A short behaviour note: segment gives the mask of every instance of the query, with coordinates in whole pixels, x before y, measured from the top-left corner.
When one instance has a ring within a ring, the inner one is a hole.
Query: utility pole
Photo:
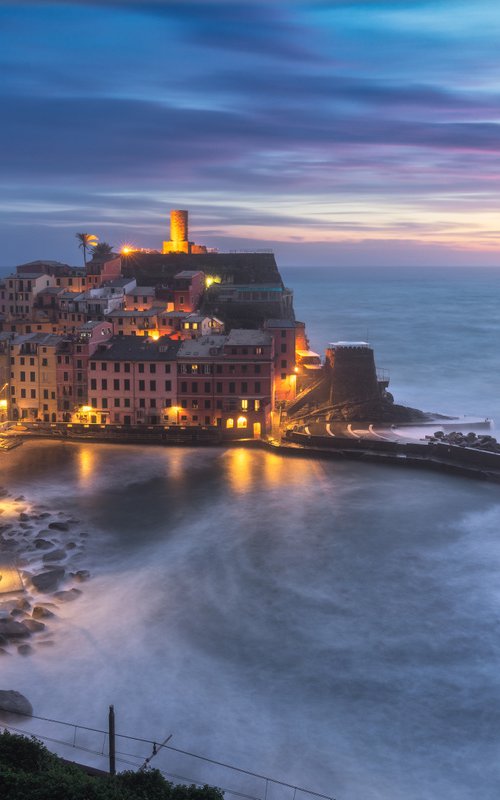
[[[108,723],[109,739],[109,771],[110,775],[116,775],[115,760],[115,721],[114,706],[110,704],[109,709]]]

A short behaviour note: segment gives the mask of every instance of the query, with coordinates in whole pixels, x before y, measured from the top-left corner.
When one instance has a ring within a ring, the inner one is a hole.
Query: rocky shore
[[[62,512],[52,511],[45,506],[32,504],[23,496],[12,497],[6,489],[0,489],[0,656],[30,656],[37,648],[52,647],[59,608],[63,604],[76,600],[82,593],[81,584],[90,578],[90,573],[81,567],[87,533],[78,520]],[[8,577],[20,576],[22,589],[18,591],[2,591],[2,581],[5,588],[9,589]]]

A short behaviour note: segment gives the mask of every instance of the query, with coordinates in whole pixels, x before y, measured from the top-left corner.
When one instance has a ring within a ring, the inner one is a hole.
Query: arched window
[[[228,418],[226,422],[226,427],[229,428],[233,428],[234,426],[234,422],[233,418]]]
[[[243,416],[239,416],[237,420],[237,427],[240,428],[246,428],[247,426],[247,418]]]

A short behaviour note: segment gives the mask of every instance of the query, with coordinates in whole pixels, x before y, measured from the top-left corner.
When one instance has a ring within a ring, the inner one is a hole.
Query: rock
[[[75,580],[79,582],[83,582],[86,581],[90,579],[90,572],[87,570],[79,570],[75,573],[71,573]]]
[[[53,544],[45,539],[39,537],[34,540],[34,544],[36,549],[42,549],[44,550],[49,549],[53,547]]]
[[[37,642],[38,646],[49,647],[54,646],[55,642],[52,640],[45,640]]]
[[[57,522],[52,522],[48,524],[49,529],[54,530],[63,531],[67,531],[69,530],[69,526],[67,523],[63,522],[55,521]]]
[[[24,502],[25,500],[25,496],[23,495],[19,495],[19,496],[15,498],[15,502]]]
[[[33,619],[25,619],[22,624],[32,633],[37,633],[45,629],[45,624],[41,622],[37,621]]]
[[[49,512],[43,512],[38,515],[39,520],[40,519],[45,519],[51,516]]]
[[[15,608],[11,610],[10,615],[13,617],[17,617],[22,616],[26,613],[21,609],[17,608]]]
[[[60,591],[56,592],[53,596],[58,600],[62,602],[69,602],[75,600],[82,594],[81,590],[73,588],[69,590]]]
[[[2,635],[0,635],[0,646],[6,646],[8,643],[8,641],[6,637]]]
[[[76,547],[76,543],[72,541],[66,544],[66,549],[73,549]]]
[[[29,524],[22,522],[21,521],[20,526],[23,530],[31,530],[32,528],[33,527]]]
[[[54,591],[64,576],[66,570],[62,567],[57,567],[53,569],[34,576],[30,579],[37,590],[45,593]]]
[[[25,522],[29,521],[30,517],[27,513],[23,512],[22,511],[19,515],[19,517],[20,521]]]
[[[30,631],[26,628],[24,624],[10,619],[2,618],[4,619],[0,619],[0,635],[1,635],[8,639],[26,637],[30,636]]]
[[[54,561],[59,561],[66,557],[66,551],[62,549],[57,549],[48,553],[43,556],[43,562]]]
[[[19,598],[16,602],[16,608],[23,609],[21,610],[28,611],[31,607],[31,605],[29,601],[25,598]]]
[[[17,651],[19,655],[26,656],[30,655],[34,652],[32,646],[28,644],[24,644],[17,647]]]
[[[35,605],[33,609],[32,614],[32,618],[37,619],[52,617],[54,616],[54,612],[48,609],[47,607],[39,605]]]
[[[0,647],[0,657],[10,655],[7,650],[6,650],[2,647]]]
[[[19,714],[25,716],[32,716],[33,712],[33,709],[31,704],[27,698],[19,692],[12,690],[0,690],[0,709],[5,712],[15,714]]]

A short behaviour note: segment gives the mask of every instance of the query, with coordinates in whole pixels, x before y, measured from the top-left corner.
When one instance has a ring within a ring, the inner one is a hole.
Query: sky
[[[190,240],[223,250],[275,250],[279,266],[500,266],[500,80],[499,76],[500,6],[496,0],[391,0],[167,0],[76,2],[0,2],[0,233],[3,245],[0,264],[9,266],[40,258],[81,263],[75,232],[89,232],[117,247],[128,241],[138,247],[160,248],[169,235],[169,210],[175,208],[189,209]]]

